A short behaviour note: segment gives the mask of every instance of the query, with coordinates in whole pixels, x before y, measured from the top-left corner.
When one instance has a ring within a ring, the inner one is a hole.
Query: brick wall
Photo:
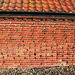
[[[0,68],[11,68],[28,67],[41,67],[58,66],[62,66],[75,65],[75,22],[74,17],[59,17],[49,16],[51,17],[45,16],[38,16],[38,18],[44,18],[42,19],[36,19],[37,18],[35,15],[35,19],[32,19],[34,17],[31,17],[31,19],[24,18],[25,16],[21,16],[20,18],[0,18]],[[27,16],[28,17],[30,18],[30,16]],[[46,18],[48,19],[43,19]],[[59,19],[60,18],[62,19]]]

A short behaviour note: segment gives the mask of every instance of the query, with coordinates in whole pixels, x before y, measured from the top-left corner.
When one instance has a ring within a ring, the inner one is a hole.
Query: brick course
[[[58,66],[62,66],[75,65],[75,20],[68,20],[70,19],[74,19],[74,17],[62,17],[62,19],[55,19],[57,18],[61,18],[59,17],[38,16],[40,18],[49,18],[46,20],[47,19],[42,20],[40,19],[36,19],[37,18],[35,15],[35,19],[29,19],[25,18],[26,19],[16,18],[0,18],[0,68],[11,68],[28,67],[41,67]],[[50,18],[56,18],[54,19],[48,19]],[[26,17],[24,16],[19,16],[22,17]],[[26,16],[29,17],[31,16]],[[63,19],[64,18],[66,19]]]

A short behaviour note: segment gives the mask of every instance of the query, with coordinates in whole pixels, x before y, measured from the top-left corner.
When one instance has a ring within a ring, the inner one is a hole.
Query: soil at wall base
[[[0,69],[0,75],[75,75],[75,65],[71,65],[73,66],[62,66],[52,67],[48,67],[34,68],[22,68],[8,69]]]

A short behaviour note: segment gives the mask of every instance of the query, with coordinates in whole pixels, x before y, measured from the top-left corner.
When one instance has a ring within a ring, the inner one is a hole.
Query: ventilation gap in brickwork
[[[32,18],[22,17],[3,17],[4,20],[8,20],[8,18],[14,20],[21,19],[21,20],[34,21],[46,21],[50,20],[57,21],[57,20],[64,21],[69,21],[74,22],[75,20],[75,19],[71,19],[63,18],[38,18],[30,17]],[[1,18],[2,18],[2,17],[1,16]]]
[[[75,20],[71,19],[72,22],[75,22],[73,21]]]
[[[33,58],[36,59],[36,57]]]
[[[47,18],[45,18],[45,21],[47,21]]]
[[[65,21],[65,19],[61,19],[64,21]]]
[[[53,20],[56,21],[56,19]]]
[[[33,21],[33,18],[27,18],[28,21]]]
[[[75,20],[75,19],[68,19],[68,21],[70,21],[74,22]]]

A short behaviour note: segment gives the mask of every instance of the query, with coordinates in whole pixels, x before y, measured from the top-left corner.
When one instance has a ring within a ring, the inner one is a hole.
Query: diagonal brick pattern
[[[10,18],[3,19],[5,18],[0,18],[0,68],[12,68],[31,67],[41,67],[58,66],[62,66],[75,65],[75,20],[64,19],[56,19],[56,18],[51,20],[51,19],[46,20],[36,19],[22,19],[14,18],[8,19]]]

